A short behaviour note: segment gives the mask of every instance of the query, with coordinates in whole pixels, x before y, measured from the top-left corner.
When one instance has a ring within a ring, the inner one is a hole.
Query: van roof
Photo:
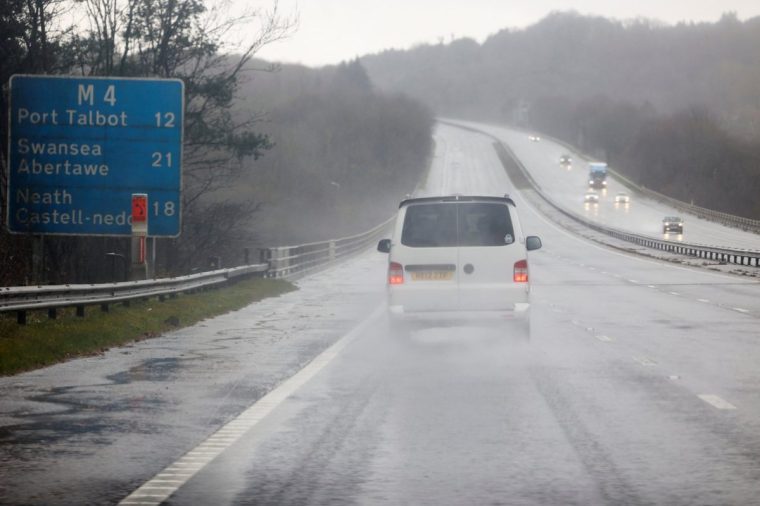
[[[508,196],[499,197],[493,196],[475,196],[453,195],[446,196],[439,196],[429,197],[411,198],[402,200],[399,205],[399,209],[410,204],[437,202],[496,202],[508,204],[516,207],[515,202]]]

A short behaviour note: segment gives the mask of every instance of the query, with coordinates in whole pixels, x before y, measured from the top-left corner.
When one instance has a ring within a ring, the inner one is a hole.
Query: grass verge
[[[8,375],[49,365],[77,357],[100,353],[111,347],[156,336],[168,330],[191,325],[201,320],[244,307],[253,302],[295,290],[294,286],[286,281],[266,279],[248,279],[228,286],[200,293],[183,295],[160,302],[156,299],[133,301],[128,307],[121,304],[112,304],[108,313],[102,312],[98,306],[88,306],[86,316],[82,318],[76,317],[74,308],[59,310],[57,320],[48,320],[46,311],[28,312],[28,325],[17,325],[15,313],[0,313],[0,375]]]

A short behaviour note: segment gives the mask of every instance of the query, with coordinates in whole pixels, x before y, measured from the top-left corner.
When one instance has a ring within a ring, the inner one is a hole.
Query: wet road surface
[[[469,193],[488,190],[514,194],[525,232],[542,236],[544,248],[529,255],[533,285],[532,336],[529,342],[517,340],[504,329],[472,325],[419,330],[406,337],[392,334],[376,311],[383,299],[386,256],[374,252],[302,281],[300,291],[132,347],[0,381],[2,428],[0,434],[0,501],[4,504],[115,504],[222,429],[238,426],[240,414],[335,342],[346,346],[303,384],[267,407],[270,412],[237,437],[217,438],[218,457],[193,467],[193,474],[175,490],[168,479],[169,504],[651,504],[674,505],[753,504],[760,491],[760,344],[760,285],[750,280],[667,264],[610,250],[574,237],[531,209],[506,177],[487,138],[448,127],[437,131],[437,152],[426,190]]]

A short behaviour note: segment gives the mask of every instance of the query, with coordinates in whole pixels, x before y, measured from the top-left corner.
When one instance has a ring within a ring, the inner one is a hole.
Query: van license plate
[[[412,280],[417,281],[444,281],[453,279],[453,271],[418,271],[416,272],[411,272]]]

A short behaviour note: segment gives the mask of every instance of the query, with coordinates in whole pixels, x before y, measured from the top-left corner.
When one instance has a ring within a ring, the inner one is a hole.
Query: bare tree
[[[83,73],[97,75],[149,76],[183,79],[185,85],[185,112],[183,158],[183,235],[173,243],[172,262],[180,268],[189,268],[205,257],[206,252],[198,245],[220,243],[198,235],[213,235],[252,215],[259,207],[253,202],[232,203],[215,198],[214,194],[233,185],[245,167],[240,161],[245,157],[258,158],[273,145],[267,135],[254,130],[262,117],[233,115],[233,105],[240,80],[252,57],[263,47],[287,36],[296,28],[296,18],[281,16],[276,1],[269,10],[254,9],[232,15],[224,2],[209,7],[200,0],[83,0],[91,27],[77,42],[79,49],[79,68]],[[231,41],[235,33],[250,33],[248,38]],[[215,216],[216,220],[209,222],[203,216]],[[225,220],[218,219],[221,214],[227,215]],[[204,226],[195,226],[202,219]]]

